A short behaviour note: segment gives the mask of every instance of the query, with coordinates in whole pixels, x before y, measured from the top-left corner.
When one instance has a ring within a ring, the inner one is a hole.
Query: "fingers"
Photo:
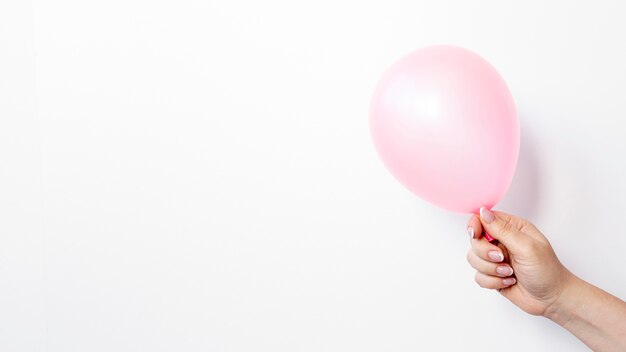
[[[514,246],[521,236],[520,231],[524,224],[524,220],[502,212],[494,212],[484,207],[480,208],[480,217],[479,219],[484,229],[494,238],[500,241],[508,248],[510,244]]]
[[[471,247],[467,254],[467,260],[472,267],[477,270],[475,280],[481,287],[491,289],[502,289],[510,286],[516,284],[516,280],[513,276],[513,269],[509,264],[505,263],[505,253],[503,249],[495,245],[490,243],[485,239],[474,238],[470,240]],[[469,224],[475,228],[479,226],[471,221],[478,220],[474,215],[470,220]]]
[[[513,270],[511,266],[505,263],[495,263],[487,261],[478,257],[474,252],[470,250],[467,255],[467,260],[472,267],[478,271],[482,273],[490,276],[503,277],[507,277],[513,275]]]
[[[484,274],[480,272],[476,272],[475,279],[476,283],[481,287],[489,289],[503,289],[515,284],[516,283],[516,279],[512,277],[503,278],[491,276]]]
[[[467,228],[467,229],[470,239],[477,238],[479,238],[483,232],[482,225],[477,215],[472,215],[468,221]]]
[[[503,249],[489,242],[485,239],[474,239],[470,241],[471,247],[471,251],[476,254],[476,256],[486,261],[495,263],[499,263],[505,261],[505,255]]]

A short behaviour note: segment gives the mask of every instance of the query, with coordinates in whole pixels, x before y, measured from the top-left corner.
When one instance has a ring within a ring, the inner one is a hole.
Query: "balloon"
[[[486,61],[471,51],[453,46],[434,46],[418,50],[399,60],[386,71],[375,89],[370,106],[370,129],[376,150],[390,172],[406,187],[420,197],[442,208],[459,213],[478,213],[480,207],[492,208],[503,196],[509,187],[515,171],[519,149],[520,129],[513,98],[505,82],[494,68]]]

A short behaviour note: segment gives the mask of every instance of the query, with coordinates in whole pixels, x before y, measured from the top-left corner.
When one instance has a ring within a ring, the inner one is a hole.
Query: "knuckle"
[[[532,241],[529,245],[529,250],[533,251],[531,252],[534,253],[538,253],[545,252],[547,245],[546,243],[542,241],[536,240],[537,241]]]
[[[511,219],[503,219],[502,224],[501,222],[500,229],[501,233],[508,234],[514,231],[514,226],[510,220]]]
[[[537,240],[538,242],[540,247],[545,250],[551,248],[551,246],[548,240],[545,237]]]
[[[522,225],[521,223],[520,231],[525,232],[534,232],[538,231],[534,224],[526,220],[522,220]]]

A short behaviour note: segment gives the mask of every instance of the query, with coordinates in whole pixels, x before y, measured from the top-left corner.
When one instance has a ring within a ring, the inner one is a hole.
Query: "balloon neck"
[[[485,231],[484,234],[485,238],[490,242],[493,242],[497,240],[493,238],[490,234]]]

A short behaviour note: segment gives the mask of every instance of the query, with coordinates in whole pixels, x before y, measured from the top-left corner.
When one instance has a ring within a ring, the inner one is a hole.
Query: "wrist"
[[[548,306],[543,315],[545,317],[562,326],[566,326],[568,322],[572,320],[577,309],[581,303],[584,290],[587,283],[574,275],[568,271],[566,271],[561,287],[553,303]]]

